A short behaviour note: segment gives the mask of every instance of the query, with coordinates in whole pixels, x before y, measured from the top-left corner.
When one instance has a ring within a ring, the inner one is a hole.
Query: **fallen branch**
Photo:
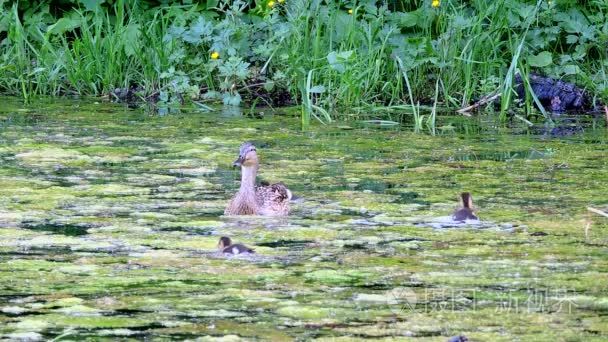
[[[594,213],[598,214],[605,217],[608,217],[608,213],[605,212],[598,209],[593,208],[591,207],[587,207],[587,210]]]
[[[501,96],[501,91],[497,90],[492,93],[485,96],[475,103],[469,106],[457,110],[458,113],[468,116],[470,116],[468,112],[479,107],[491,102]]]
[[[520,115],[516,114],[514,114],[514,117],[522,121],[528,125],[528,126],[532,127],[534,124]]]

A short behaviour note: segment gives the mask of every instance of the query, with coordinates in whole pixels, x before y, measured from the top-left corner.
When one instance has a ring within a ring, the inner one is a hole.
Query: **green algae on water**
[[[0,338],[9,340],[186,339],[215,340],[358,340],[362,339],[440,341],[461,333],[479,341],[568,340],[602,341],[608,338],[607,219],[588,215],[586,206],[608,209],[605,131],[591,131],[567,138],[514,134],[489,127],[490,134],[462,135],[458,130],[460,121],[438,116],[438,125],[453,128],[435,136],[414,134],[407,129],[380,130],[368,127],[345,130],[331,124],[302,134],[296,118],[279,115],[256,119],[183,111],[178,115],[154,116],[110,104],[97,104],[84,100],[35,101],[28,105],[3,97],[0,156],[0,294]],[[293,215],[286,218],[226,218],[222,214],[228,198],[238,188],[239,172],[230,166],[242,141],[255,141],[261,158],[260,179],[285,182],[301,199],[293,204]],[[457,205],[458,192],[472,191],[484,227],[472,225],[433,228],[438,218],[448,217]],[[229,258],[216,254],[217,239],[224,234],[257,250],[255,257]],[[37,114],[36,120],[19,119],[24,113]]]

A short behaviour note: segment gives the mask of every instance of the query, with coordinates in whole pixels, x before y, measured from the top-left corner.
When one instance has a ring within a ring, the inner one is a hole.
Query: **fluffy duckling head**
[[[230,238],[224,236],[220,238],[218,244],[218,249],[223,250],[224,248],[229,246],[232,245],[232,242]]]
[[[460,198],[461,196],[461,203],[464,208],[467,208],[472,209],[473,205],[473,202],[471,194],[468,192],[462,192]]]

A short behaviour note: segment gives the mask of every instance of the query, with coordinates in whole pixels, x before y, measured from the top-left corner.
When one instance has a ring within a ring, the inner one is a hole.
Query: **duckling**
[[[448,339],[447,342],[467,342],[470,340],[464,335],[459,335],[457,336],[453,336]]]
[[[289,203],[292,197],[291,191],[281,182],[275,184],[256,186],[255,183],[256,176],[259,166],[259,161],[255,147],[251,142],[247,142],[241,145],[238,158],[232,165],[236,167],[241,167],[241,181],[240,188],[236,195],[232,198],[225,210],[224,215],[252,215],[275,216],[287,216],[290,210]]]
[[[222,253],[238,255],[239,254],[251,254],[256,252],[254,250],[242,244],[232,244],[231,238],[223,236],[225,237],[221,237],[218,243],[218,250]]]
[[[451,218],[455,221],[464,221],[468,219],[475,220],[479,218],[474,214],[473,207],[472,195],[468,192],[464,192],[460,194],[461,205],[462,207],[456,210]]]

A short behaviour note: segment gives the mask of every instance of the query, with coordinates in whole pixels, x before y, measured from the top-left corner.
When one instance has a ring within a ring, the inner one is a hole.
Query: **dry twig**
[[[608,213],[605,212],[595,208],[589,207],[587,207],[587,210],[594,213],[598,214],[605,217],[608,217]]]
[[[501,94],[500,90],[499,90],[494,91],[494,92],[483,97],[475,103],[469,106],[457,110],[458,113],[468,116],[471,116],[468,112],[479,107],[491,102],[501,96]]]

